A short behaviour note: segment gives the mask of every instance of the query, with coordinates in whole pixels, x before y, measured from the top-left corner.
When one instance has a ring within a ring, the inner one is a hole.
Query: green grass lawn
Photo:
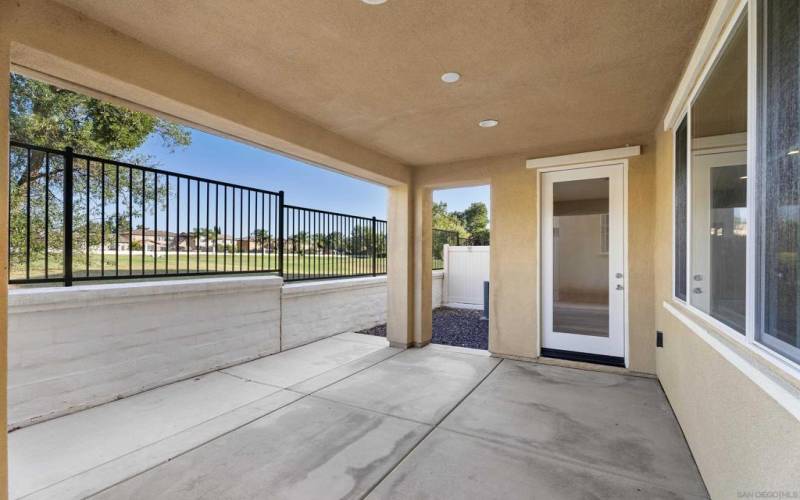
[[[278,256],[274,254],[229,254],[207,255],[203,251],[198,255],[194,253],[188,256],[184,253],[177,257],[174,253],[167,255],[159,255],[158,259],[148,255],[134,254],[130,255],[126,252],[120,252],[118,262],[115,253],[106,254],[104,259],[98,254],[90,254],[88,265],[88,276],[106,276],[113,280],[117,275],[117,261],[119,266],[119,279],[131,276],[154,276],[178,273],[188,275],[210,272],[270,272],[278,268]],[[285,265],[284,274],[287,279],[300,279],[366,274],[373,273],[371,256],[362,257],[339,255],[309,255],[285,255],[284,260]],[[75,254],[73,258],[73,275],[76,280],[87,275],[86,254]],[[45,263],[44,256],[36,256],[31,260],[30,271],[30,279],[45,278]],[[63,277],[63,261],[60,255],[50,255],[48,265],[48,273],[51,278]],[[26,270],[24,264],[12,263],[10,275],[11,279],[26,279]],[[386,273],[386,258],[378,258],[376,264],[377,274]]]

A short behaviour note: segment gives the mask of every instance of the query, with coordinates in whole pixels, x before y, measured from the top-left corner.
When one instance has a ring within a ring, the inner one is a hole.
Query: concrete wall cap
[[[176,295],[180,296],[237,293],[248,290],[256,291],[279,290],[284,280],[278,276],[237,276],[235,277],[218,277],[191,279],[116,283],[108,284],[91,284],[68,287],[22,288],[9,290],[9,308],[21,312],[32,312],[43,308],[54,309],[78,307],[150,300],[155,296]]]
[[[387,279],[384,274],[383,276],[350,278],[346,279],[338,279],[289,283],[283,286],[283,296],[299,296],[311,294],[328,293],[326,292],[334,293],[346,289],[365,288],[381,286],[387,284]]]

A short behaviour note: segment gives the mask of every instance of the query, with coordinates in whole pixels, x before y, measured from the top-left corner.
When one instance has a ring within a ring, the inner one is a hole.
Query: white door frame
[[[623,276],[624,298],[623,327],[624,365],[629,368],[630,341],[629,336],[629,278],[628,243],[629,218],[628,213],[628,177],[629,163],[627,158],[613,160],[589,162],[542,168],[537,169],[537,193],[539,199],[536,205],[537,213],[537,230],[539,285],[537,289],[537,311],[539,319],[538,326],[538,356],[541,356],[541,351],[543,347],[544,333],[544,321],[543,284],[542,273],[544,262],[542,255],[543,246],[542,225],[544,215],[542,191],[542,174],[549,172],[605,166],[620,166],[622,170],[623,184]]]

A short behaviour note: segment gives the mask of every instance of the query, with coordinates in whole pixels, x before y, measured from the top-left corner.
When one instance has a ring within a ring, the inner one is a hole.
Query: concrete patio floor
[[[384,338],[348,333],[12,432],[9,437],[12,497],[19,498],[167,498],[171,499],[322,498],[707,498],[707,494],[677,422],[655,379],[505,360],[439,346],[405,350],[389,348]]]

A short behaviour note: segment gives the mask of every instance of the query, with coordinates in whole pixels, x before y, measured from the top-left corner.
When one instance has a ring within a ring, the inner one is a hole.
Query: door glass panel
[[[609,337],[609,246],[608,242],[609,230],[608,222],[609,206],[609,178],[554,182],[553,189],[553,330],[557,332],[603,337]]]

